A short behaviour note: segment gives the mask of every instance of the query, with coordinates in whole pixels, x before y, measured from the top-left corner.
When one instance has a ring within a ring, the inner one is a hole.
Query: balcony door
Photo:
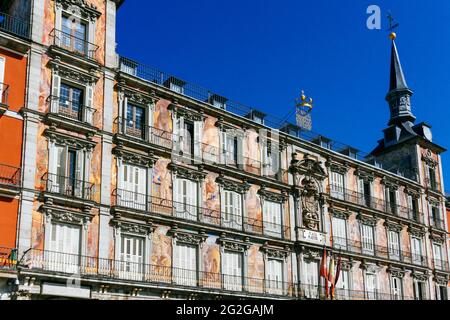
[[[198,202],[197,195],[198,191],[197,182],[188,179],[184,179],[176,178],[174,181],[174,214],[176,217],[188,220],[197,221],[198,207],[197,208]]]
[[[374,255],[374,248],[375,250],[374,241],[374,228],[373,226],[365,225],[363,224],[361,228],[362,248],[363,254],[372,255]]]
[[[236,229],[242,229],[242,195],[236,192],[226,190],[221,193],[223,194],[222,199],[222,223],[224,227]]]
[[[242,267],[243,263],[243,254],[238,252],[228,252],[226,251],[223,256],[223,263],[222,267],[223,271],[222,270],[223,276],[223,285],[226,290],[235,291],[242,291],[243,271]]]
[[[84,93],[82,89],[75,87],[65,83],[61,83],[60,88],[59,103],[59,107],[58,114],[76,120],[81,121],[82,119],[83,101]]]
[[[281,237],[282,235],[281,216],[282,212],[281,208],[282,204],[280,203],[268,201],[264,201],[264,234],[275,237]]]
[[[173,246],[173,280],[176,284],[186,286],[197,286],[197,248],[193,246],[177,244]]]
[[[338,199],[344,200],[344,175],[340,173],[335,172],[331,172],[330,179],[330,184],[331,196]]]
[[[389,256],[391,259],[399,261],[400,259],[400,236],[398,232],[397,231],[389,230],[388,233],[388,244]]]
[[[70,51],[84,55],[88,55],[87,36],[87,24],[75,19],[64,16],[62,18],[62,27],[60,39],[62,47]]]
[[[402,281],[400,278],[396,277],[391,277],[392,298],[394,300],[402,300],[403,298],[403,294]]]
[[[376,300],[377,298],[378,287],[377,280],[377,276],[376,274],[368,273],[366,275],[366,295],[368,300]]]
[[[411,241],[412,243],[411,248],[412,246],[412,262],[415,264],[422,265],[422,240],[418,238],[414,237],[413,237]]]
[[[48,268],[52,271],[72,274],[80,272],[80,256],[81,228],[80,226],[60,224],[51,224],[51,231],[50,241],[47,252],[45,252],[45,260],[48,264]]]
[[[87,186],[83,178],[84,170],[83,172],[84,164],[84,152],[81,150],[77,150],[61,146],[57,146],[52,150],[53,164],[50,168],[47,186],[48,191],[61,194],[66,196],[81,197],[87,196]]]
[[[146,168],[128,164],[122,164],[122,185],[123,191],[119,194],[120,198],[120,205],[123,206],[138,210],[146,210],[147,198],[146,190],[147,180],[147,172]]]
[[[266,272],[267,272],[266,279],[266,291],[270,294],[283,295],[283,282],[284,284],[283,275],[283,261],[272,259],[267,260],[267,265]]]
[[[146,125],[145,126],[146,120],[146,115],[145,108],[129,104],[128,103],[126,114],[126,134],[133,137],[140,139],[145,139]]]
[[[121,239],[120,258],[120,278],[130,280],[134,280],[138,281],[143,279],[144,261],[144,239],[142,238],[130,236],[125,236],[123,235]]]
[[[333,220],[333,244],[334,248],[341,250],[347,250],[347,238],[346,221],[345,219],[334,217]]]
[[[306,299],[319,299],[320,295],[319,294],[319,263],[316,261],[305,261],[304,265],[305,267],[305,282],[303,290]]]
[[[335,295],[337,300],[350,300],[350,286],[349,271],[345,270],[342,270],[339,277],[336,287]]]

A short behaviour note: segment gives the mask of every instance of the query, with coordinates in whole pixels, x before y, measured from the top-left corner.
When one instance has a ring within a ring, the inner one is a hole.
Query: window
[[[178,117],[175,123],[174,132],[174,136],[179,138],[178,139],[179,144],[174,145],[182,152],[184,157],[189,158],[202,158],[202,141],[203,121],[187,121],[182,117]]]
[[[175,216],[181,218],[189,220],[197,220],[197,202],[198,204],[197,195],[198,191],[197,182],[186,179],[182,179],[176,178],[174,181],[174,202]]]
[[[438,285],[436,287],[437,290],[436,295],[438,300],[448,300],[448,288],[446,286],[442,286]]]
[[[238,252],[233,252],[225,251],[223,257],[223,263],[222,270],[223,276],[224,286],[226,290],[237,291],[242,291],[242,279],[243,273],[242,269],[243,261],[243,254]]]
[[[436,173],[436,169],[433,167],[426,165],[425,171],[426,169],[426,175],[428,182],[428,187],[432,189],[432,190],[436,190],[438,189],[437,184]]]
[[[49,172],[47,186],[48,191],[62,194],[67,196],[78,197],[84,197],[88,196],[88,184],[84,182],[84,174],[85,156],[84,151],[61,146],[55,146],[50,149],[50,157]]]
[[[366,225],[363,224],[361,228],[362,236],[362,245],[363,253],[366,254],[373,255],[374,253],[374,229],[372,226]]]
[[[282,204],[280,203],[268,201],[264,201],[264,233],[271,236],[278,237],[282,235],[281,216],[282,208],[281,210]]]
[[[81,226],[58,224],[51,224],[51,231],[50,242],[47,248],[48,252],[44,253],[47,255],[46,259],[49,263],[50,270],[59,272],[70,273],[77,273],[80,266],[81,242]]]
[[[60,89],[59,102],[59,114],[73,119],[81,121],[82,119],[83,101],[84,97],[84,93],[82,89],[75,87],[65,83],[61,83]]]
[[[403,294],[402,279],[401,279],[397,277],[391,277],[391,283],[392,299],[395,300],[402,300],[403,298]]]
[[[413,197],[412,195],[408,195],[407,197],[408,203],[408,208],[410,212],[410,218],[415,219],[413,220],[418,221],[418,200]]]
[[[368,181],[361,179],[359,179],[359,189],[360,195],[359,199],[360,199],[359,203],[362,205],[369,207],[371,207],[371,183]]]
[[[63,15],[62,20],[62,31],[61,36],[59,40],[61,41],[61,46],[70,51],[78,53],[84,55],[88,55],[87,38],[87,25],[77,19],[72,19]]]
[[[272,259],[267,260],[267,266],[266,273],[267,271],[266,280],[266,286],[268,293],[272,294],[276,294],[280,295],[283,294],[283,261]]]
[[[393,214],[397,214],[397,198],[398,200],[397,192],[398,191],[393,188],[387,188],[386,191],[386,208],[387,212]]]
[[[226,104],[223,102],[216,100],[211,101],[213,102],[213,106],[220,109],[226,109]]]
[[[398,232],[392,230],[388,230],[388,241],[389,257],[394,260],[400,260],[400,236]]]
[[[305,293],[305,297],[308,299],[318,299],[319,297],[319,263],[316,261],[305,261],[305,286],[303,289]]]
[[[341,218],[333,217],[333,244],[336,249],[341,249],[346,250],[347,248],[347,239],[346,224],[346,220]]]
[[[173,83],[175,82],[170,82],[169,89],[177,93],[183,94],[184,93],[184,89],[183,86]]]
[[[196,247],[191,246],[187,245],[181,245],[177,244],[173,246],[173,253],[174,257],[173,266],[173,275],[175,283],[179,285],[196,286],[197,282],[197,251]]]
[[[240,141],[239,141],[238,137],[230,132],[222,132],[221,142],[222,146],[221,145],[222,156],[223,162],[221,163],[228,165],[237,166],[239,163],[238,155],[239,153],[239,145]]]
[[[435,227],[439,229],[444,229],[443,222],[441,218],[440,210],[438,206],[438,205],[431,204],[430,207],[431,218],[432,224]]]
[[[146,168],[133,165],[129,164],[123,164],[121,167],[121,173],[122,179],[119,193],[118,198],[119,205],[127,207],[138,210],[146,210],[147,198],[146,188],[147,182],[147,172]]]
[[[422,240],[418,238],[414,237],[412,239],[412,259],[413,263],[417,264],[422,265],[423,261],[422,254]]]
[[[280,162],[279,158],[281,154],[277,153],[274,154],[274,150],[271,150],[270,146],[265,145],[262,149],[262,155],[263,175],[266,176],[273,178],[277,178],[277,173],[279,172],[280,166]]]
[[[236,192],[226,190],[221,194],[223,194],[222,199],[222,222],[225,227],[236,229],[242,229],[242,195]]]
[[[146,129],[146,115],[145,108],[129,104],[128,103],[126,114],[126,134],[140,139],[145,139]]]
[[[330,175],[330,184],[331,196],[335,198],[343,200],[344,198],[344,175],[340,173],[334,172],[332,171]]]
[[[435,268],[439,270],[443,270],[444,264],[443,265],[442,252],[442,246],[434,243],[433,246],[433,251]]]
[[[121,278],[132,280],[141,280],[143,276],[144,252],[144,239],[142,238],[124,235],[123,234],[121,238],[120,257],[120,270]]]
[[[424,281],[414,280],[414,292],[415,300],[426,300],[427,295],[426,292],[426,284]]]
[[[337,283],[336,286],[335,294],[337,299],[342,300],[349,300],[350,298],[350,286],[349,271],[345,270],[341,270],[341,272]]]
[[[368,273],[366,273],[366,290],[367,296],[369,300],[376,300],[377,298],[378,289],[377,276],[376,274]]]

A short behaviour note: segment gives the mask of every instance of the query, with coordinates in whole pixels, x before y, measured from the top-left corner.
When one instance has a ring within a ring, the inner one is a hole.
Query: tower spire
[[[401,64],[395,40],[397,35],[393,32],[390,35],[390,39],[392,40],[391,55],[390,78],[390,84],[389,91],[386,97],[386,99],[389,104],[391,113],[389,125],[398,125],[405,122],[414,122],[416,119],[411,110],[411,101],[410,97],[413,95],[413,91],[409,89],[405,77]]]

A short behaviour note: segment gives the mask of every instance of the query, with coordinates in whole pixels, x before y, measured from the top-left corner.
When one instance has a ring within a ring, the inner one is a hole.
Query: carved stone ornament
[[[415,200],[416,198],[416,200],[420,198],[420,191],[412,188],[408,186],[406,187],[405,188],[405,192],[406,194],[412,196]]]
[[[422,156],[422,160],[431,168],[436,168],[438,166],[439,162],[433,159],[431,151],[429,152],[425,152]]]
[[[114,148],[113,153],[117,158],[122,160],[123,162],[135,165],[151,168],[157,160],[152,153],[145,155],[137,153],[133,153],[125,150],[119,146],[119,147]]]
[[[389,272],[392,277],[400,278],[400,279],[404,278],[406,273],[405,270],[400,269],[396,268],[394,268],[391,266],[389,266],[387,270],[388,274]]]
[[[411,274],[411,276],[415,279],[419,281],[425,282],[428,281],[429,277],[430,276],[426,273],[420,273],[416,271],[413,271]]]
[[[177,118],[178,118],[182,117],[185,121],[186,120],[194,122],[199,121],[204,121],[205,117],[203,111],[198,112],[190,108],[187,108],[177,104],[171,104],[170,108],[174,113]]]
[[[355,176],[356,176],[365,181],[372,182],[373,182],[375,178],[375,174],[372,172],[366,171],[360,168],[357,168],[357,170],[355,170]]]
[[[138,104],[147,106],[149,105],[153,105],[155,102],[153,98],[151,97],[138,92],[136,92],[126,91],[124,95],[130,101]]]
[[[292,153],[292,159],[289,171],[294,174],[305,174],[306,176],[318,178],[322,180],[326,178],[326,173],[323,167],[323,163],[314,159],[310,155],[305,154],[303,160],[297,160],[297,153]]]
[[[329,170],[330,171],[335,172],[340,174],[345,175],[347,174],[350,168],[351,167],[347,164],[349,163],[342,163],[344,164],[335,161],[330,158],[328,160],[327,158],[326,166]]]
[[[284,193],[277,193],[269,191],[264,188],[260,188],[262,189],[258,190],[258,194],[265,200],[273,202],[283,203],[287,200],[288,196]]]
[[[154,226],[150,223],[144,224],[134,223],[126,221],[116,219],[112,221],[113,226],[117,229],[120,229],[121,234],[122,233],[126,233],[135,235],[146,236],[150,235],[154,230]]]
[[[233,191],[239,193],[244,194],[251,188],[250,184],[245,181],[243,182],[239,182],[225,178],[223,174],[220,175],[220,176],[216,178],[216,182],[220,185],[221,185],[223,189],[230,191]]]
[[[346,211],[341,210],[331,209],[332,210],[328,210],[331,212],[333,217],[340,219],[348,220],[348,219],[351,215],[353,213],[348,210]]]
[[[397,232],[401,232],[403,230],[403,226],[402,225],[392,221],[387,220],[384,222],[384,226],[385,226],[387,230]]]
[[[183,232],[179,232],[177,228],[172,228],[169,232],[173,237],[178,245],[179,242],[180,243],[197,246],[202,244],[207,238],[207,236],[203,234],[198,234]]]
[[[361,224],[369,226],[373,226],[373,227],[377,225],[378,220],[376,217],[370,216],[361,213],[359,214],[358,214],[357,218],[360,220]]]
[[[348,271],[350,271],[353,267],[353,263],[352,261],[348,261],[342,260],[341,263],[341,270]]]
[[[206,177],[207,173],[204,172],[199,170],[194,170],[194,169],[178,165],[173,162],[169,164],[168,168],[175,174],[177,178],[182,178],[194,181],[203,181]]]
[[[431,240],[435,243],[439,244],[443,244],[446,240],[446,233],[445,231],[439,232],[435,232],[435,230],[429,233],[431,234],[429,236]]]
[[[395,190],[398,190],[399,188],[399,181],[392,180],[391,178],[384,176],[383,177],[381,180],[381,184],[382,184],[387,188]]]
[[[408,231],[412,236],[420,238],[423,238],[426,233],[425,229],[423,228],[411,226],[409,226],[408,229]]]
[[[444,286],[447,287],[450,279],[448,276],[444,275],[438,275],[436,274],[434,278],[435,282],[440,286]]]
[[[73,136],[63,133],[57,131],[53,126],[45,130],[44,134],[48,139],[48,140],[57,144],[67,146],[79,150],[84,149],[88,151],[92,151],[95,147],[96,143],[91,140]]]
[[[318,189],[315,181],[309,177],[305,177],[302,182],[301,200],[303,223],[304,227],[311,230],[319,231],[319,226],[320,220],[319,211],[320,205]]]
[[[373,264],[367,264],[366,261],[362,261],[360,268],[366,271],[366,273],[373,274],[377,274],[382,269],[378,266]]]
[[[217,243],[220,244],[223,250],[238,252],[244,253],[251,247],[250,243],[245,243],[232,240],[228,239],[219,238],[218,240],[217,238]]]
[[[322,253],[318,250],[317,249],[305,248],[303,251],[303,256],[305,260],[317,260],[321,259],[322,255]]]
[[[261,247],[261,251],[265,254],[267,258],[277,259],[284,260],[289,256],[290,252],[289,248],[283,248],[285,249],[270,247],[266,246]]]
[[[94,216],[87,212],[79,212],[75,211],[63,210],[46,205],[42,205],[41,210],[44,212],[46,221],[50,223],[51,222],[58,222],[67,224],[84,225],[88,225],[92,220]]]
[[[89,18],[90,20],[94,20],[101,16],[101,12],[98,11],[97,7],[93,4],[88,3],[86,0],[56,0],[56,5],[63,9],[67,12],[72,14],[76,14],[84,18]]]
[[[60,57],[56,57],[48,63],[53,71],[53,73],[61,77],[61,78],[73,81],[83,85],[92,85],[96,83],[99,79],[93,72],[89,73],[81,72],[77,70],[68,68],[60,63]]]

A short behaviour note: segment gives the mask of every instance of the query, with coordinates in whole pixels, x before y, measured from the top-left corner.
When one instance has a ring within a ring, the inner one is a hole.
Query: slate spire
[[[395,40],[396,36],[393,32],[391,35],[392,44],[391,53],[390,80],[390,87],[386,99],[389,104],[391,113],[389,125],[399,125],[405,122],[414,122],[416,119],[411,110],[411,97],[413,93],[408,87],[401,64]]]

